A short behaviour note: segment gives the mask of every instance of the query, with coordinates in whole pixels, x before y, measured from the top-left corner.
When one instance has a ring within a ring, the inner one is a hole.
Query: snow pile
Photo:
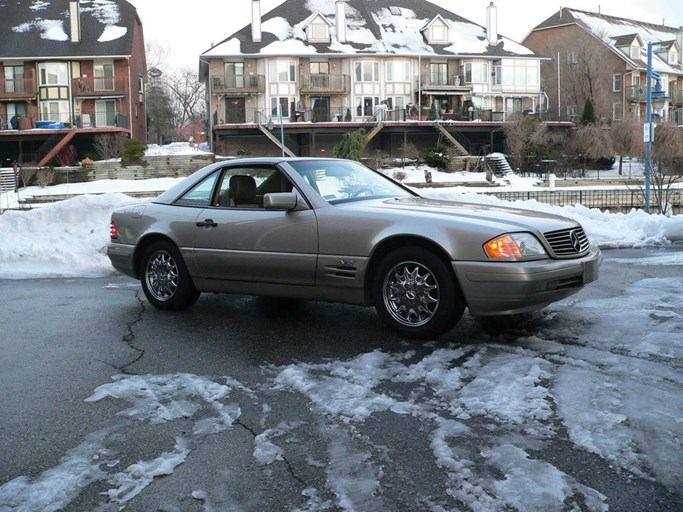
[[[105,252],[109,237],[109,224],[112,211],[116,208],[140,201],[122,194],[106,194],[98,196],[88,195],[78,196],[72,199],[47,205],[27,212],[7,211],[0,216],[0,278],[20,278],[70,276],[101,276],[111,272],[111,265]]]

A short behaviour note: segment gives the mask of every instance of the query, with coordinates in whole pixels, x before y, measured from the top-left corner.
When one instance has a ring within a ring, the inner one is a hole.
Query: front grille
[[[544,237],[557,257],[570,257],[580,255],[588,251],[590,245],[587,237],[584,231],[580,226],[574,228],[566,229],[544,233]]]

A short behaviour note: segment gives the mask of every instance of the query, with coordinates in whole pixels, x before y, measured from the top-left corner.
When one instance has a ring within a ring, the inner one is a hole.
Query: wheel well
[[[158,234],[151,234],[146,236],[138,242],[135,250],[133,262],[134,267],[134,271],[137,277],[140,278],[140,269],[142,257],[148,247],[157,242],[162,241],[175,245],[172,239],[164,235]]]
[[[440,246],[434,242],[428,239],[415,236],[398,236],[382,241],[372,254],[365,275],[364,286],[366,303],[372,305],[372,287],[378,267],[385,256],[394,250],[407,247],[420,247],[428,250],[441,259],[450,273],[454,283],[460,288],[457,277],[453,271],[450,258],[445,250]]]

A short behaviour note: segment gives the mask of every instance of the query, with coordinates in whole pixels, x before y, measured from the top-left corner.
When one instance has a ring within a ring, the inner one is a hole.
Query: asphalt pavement
[[[40,510],[39,501],[70,474],[77,481],[57,497],[68,511],[132,511],[309,510],[475,510],[491,498],[491,510],[524,510],[497,502],[489,489],[478,494],[466,491],[456,475],[473,471],[472,466],[452,467],[459,460],[478,461],[494,428],[481,418],[461,419],[471,434],[445,459],[436,458],[438,437],[426,429],[425,401],[438,400],[422,387],[405,382],[386,381],[387,395],[404,397],[403,404],[419,404],[420,414],[402,412],[398,422],[395,410],[362,411],[358,406],[347,415],[322,410],[308,386],[317,372],[326,372],[331,361],[364,361],[375,353],[422,362],[440,351],[453,351],[452,365],[465,368],[487,351],[501,351],[500,345],[541,328],[547,317],[531,314],[495,322],[466,316],[455,329],[430,344],[407,341],[388,332],[372,309],[338,304],[205,294],[190,311],[171,313],[150,308],[137,282],[116,274],[101,279],[0,280],[0,512]],[[683,492],[654,478],[631,474],[611,462],[571,444],[562,424],[545,426],[553,433],[509,431],[510,440],[529,436],[520,446],[572,478],[563,510],[599,510],[603,505],[620,512],[683,511]],[[608,251],[599,284],[582,291],[582,298],[608,297],[642,276],[677,276],[680,266],[625,267],[610,260],[640,257],[639,250]],[[17,496],[25,492],[23,509],[1,492],[12,482]]]

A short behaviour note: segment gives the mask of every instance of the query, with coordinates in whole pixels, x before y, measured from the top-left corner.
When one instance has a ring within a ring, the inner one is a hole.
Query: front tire
[[[155,307],[162,310],[182,310],[188,308],[198,300],[200,294],[195,289],[179,250],[171,242],[161,241],[152,244],[145,251],[142,258],[141,277],[141,284],[145,295],[150,303]]]
[[[381,319],[393,330],[405,337],[421,339],[433,338],[450,329],[461,318],[465,307],[461,292],[455,279],[445,263],[431,251],[420,247],[409,247],[394,251],[385,257],[380,263],[374,280],[372,293],[376,310]]]

